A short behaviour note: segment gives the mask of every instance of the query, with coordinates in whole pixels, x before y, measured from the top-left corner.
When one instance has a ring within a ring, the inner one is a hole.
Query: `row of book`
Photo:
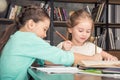
[[[86,9],[86,10],[91,14],[95,22],[100,22],[100,20],[105,11],[105,2],[100,3],[102,4],[97,4],[97,6],[96,6],[91,10],[87,4]],[[70,12],[66,12],[66,9],[62,7],[54,7],[54,20],[57,21],[66,21],[68,18],[68,14],[66,14]],[[22,7],[23,6],[19,6],[14,4],[9,4],[8,7],[7,14],[5,18],[11,19],[15,19],[15,16],[19,14]],[[48,2],[46,5],[44,2],[42,2],[40,3],[41,7],[44,7],[48,13],[50,17],[51,13],[51,8]]]
[[[7,11],[7,13],[5,17],[5,18],[12,19],[14,20],[17,15],[18,17],[18,15],[20,12],[22,8],[22,6],[13,4],[9,4]],[[65,9],[61,7],[54,7],[54,20],[57,21],[66,21],[67,19],[67,15],[66,17],[67,14]],[[51,14],[51,6],[50,8],[49,3],[45,4],[46,3],[42,2],[41,1],[40,6],[41,8],[45,7],[44,8],[47,12],[50,17]]]
[[[14,20],[16,16],[18,16],[21,11],[21,9],[24,7],[19,5],[13,4],[9,4],[8,6],[7,13],[5,17],[5,18],[12,19]],[[46,5],[46,4],[42,2],[42,3],[39,4],[40,8],[46,7],[45,8],[45,9],[48,13],[50,16],[50,7]],[[38,5],[38,4],[37,3],[37,5]]]
[[[15,18],[20,12],[22,7],[17,5],[11,4],[10,3],[9,7],[6,17],[6,18],[11,19],[15,19]]]
[[[54,7],[54,20],[57,21],[66,21],[67,19],[67,14],[65,9],[61,7]]]
[[[111,28],[108,29],[108,32],[107,31],[106,29],[103,30],[102,34],[100,34],[99,36],[97,36],[97,41],[96,42],[97,42],[97,44],[99,47],[103,48],[104,50],[106,50],[106,46],[109,46],[109,49],[112,49],[113,50],[113,49],[116,49],[116,47],[115,47],[115,39],[114,39],[113,32]],[[106,41],[106,38],[108,38],[109,41]],[[107,33],[108,33],[108,34]],[[108,42],[109,42],[109,43]],[[108,44],[107,44],[108,43]]]
[[[104,13],[106,12],[105,7],[105,1],[104,1],[100,4],[98,4],[93,8],[91,13],[94,21],[97,22],[102,22],[102,16],[106,15]]]

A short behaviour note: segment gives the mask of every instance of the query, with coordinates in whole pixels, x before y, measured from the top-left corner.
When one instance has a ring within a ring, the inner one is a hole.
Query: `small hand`
[[[64,41],[63,44],[62,48],[65,50],[70,50],[72,47],[72,42],[68,40],[66,41]]]
[[[118,61],[118,58],[114,56],[110,55],[106,58],[103,59],[106,61]]]
[[[102,56],[100,54],[96,54],[93,56],[93,60],[102,60]]]

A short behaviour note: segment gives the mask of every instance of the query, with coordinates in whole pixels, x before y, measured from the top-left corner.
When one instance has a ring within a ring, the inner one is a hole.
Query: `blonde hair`
[[[68,28],[72,28],[78,24],[79,24],[80,21],[84,19],[89,19],[92,23],[92,29],[91,34],[94,29],[94,22],[90,14],[86,11],[82,9],[79,10],[75,11],[71,14],[69,20],[68,18],[67,26]],[[68,31],[68,39],[71,40],[72,38],[71,32],[70,34]],[[88,41],[90,39],[89,37]],[[91,36],[90,35],[90,37],[91,37]]]

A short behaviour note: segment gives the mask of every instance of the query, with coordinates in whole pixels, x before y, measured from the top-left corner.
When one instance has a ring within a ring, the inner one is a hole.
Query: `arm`
[[[101,55],[103,58],[103,60],[114,61],[118,60],[118,58],[104,51],[103,52],[102,50]]]
[[[97,54],[93,56],[88,56],[76,53],[74,53],[74,61],[73,65],[79,64],[78,63],[82,60],[102,60],[102,56],[99,54]],[[48,65],[56,65],[48,61],[45,61],[45,64]]]
[[[77,64],[82,60],[102,60],[102,56],[100,54],[96,54],[93,56],[88,56],[76,53],[74,53],[74,65]]]

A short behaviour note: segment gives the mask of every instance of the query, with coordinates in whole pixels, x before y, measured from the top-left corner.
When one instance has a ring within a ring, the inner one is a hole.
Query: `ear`
[[[68,32],[71,33],[72,33],[72,28],[68,28]]]
[[[31,19],[27,21],[27,28],[31,30],[34,29],[35,25],[35,22]]]

